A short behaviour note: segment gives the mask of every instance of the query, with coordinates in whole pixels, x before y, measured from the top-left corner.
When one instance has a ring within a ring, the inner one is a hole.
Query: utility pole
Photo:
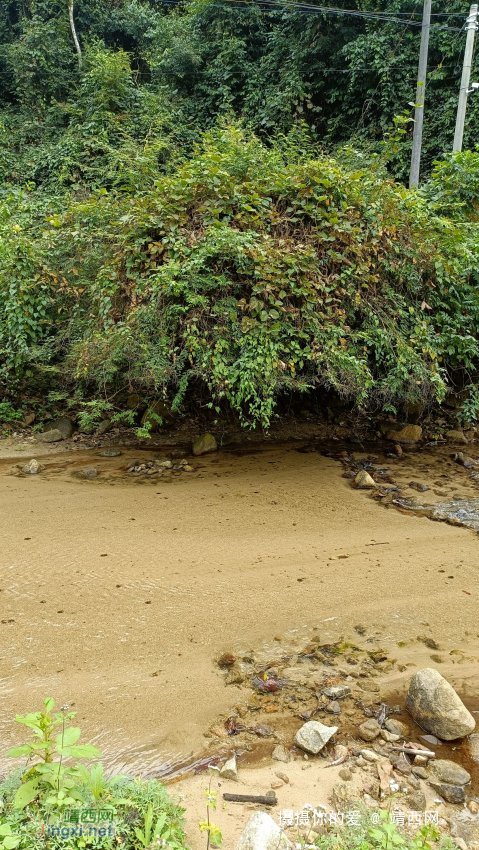
[[[462,149],[467,101],[467,97],[469,92],[469,88],[474,46],[475,32],[478,27],[477,21],[478,9],[478,4],[471,5],[469,15],[466,22],[466,29],[467,33],[462,75],[459,97],[453,149],[454,152],[460,152]]]
[[[424,0],[419,61],[418,66],[418,73],[413,138],[409,186],[410,188],[417,187],[419,183],[422,140],[424,113],[425,92],[427,71],[429,35],[430,31],[431,9],[431,0]]]

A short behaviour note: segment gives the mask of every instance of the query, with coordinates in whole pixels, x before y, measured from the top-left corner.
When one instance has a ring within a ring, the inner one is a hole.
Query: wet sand
[[[18,478],[10,474],[19,454],[0,463],[0,572],[1,686],[0,720],[4,747],[24,737],[11,721],[16,713],[37,710],[47,694],[77,710],[85,740],[95,740],[112,767],[147,772],[204,748],[204,732],[220,712],[231,712],[236,700],[236,687],[226,687],[214,660],[224,651],[242,651],[295,629],[318,627],[325,642],[352,636],[354,624],[363,623],[379,641],[408,641],[423,633],[463,650],[479,631],[477,616],[479,557],[476,533],[379,507],[366,492],[353,491],[339,463],[316,454],[299,454],[293,446],[264,446],[241,457],[222,452],[197,460],[198,471],[173,482],[130,483],[108,471],[108,460],[98,479],[83,482],[72,475],[72,453],[54,452],[55,465],[40,475]],[[93,465],[93,454],[75,455],[74,464]],[[122,464],[139,453],[128,448],[120,459]],[[20,460],[36,456],[27,448]]]

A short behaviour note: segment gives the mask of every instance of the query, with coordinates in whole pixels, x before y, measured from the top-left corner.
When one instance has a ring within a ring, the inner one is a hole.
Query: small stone
[[[428,772],[424,767],[418,766],[414,764],[412,767],[412,773],[417,777],[421,779],[426,780],[430,777],[429,776]]]
[[[438,671],[432,668],[425,668],[415,673],[411,680],[406,700],[406,705],[412,716],[421,727],[441,739],[448,741],[471,734],[475,728],[475,720],[466,708],[453,688],[441,675]]]
[[[168,460],[163,461],[158,463],[157,461],[157,465],[161,468],[166,469],[172,469],[173,465],[172,461]]]
[[[395,765],[395,770],[406,776],[411,773],[411,765],[404,753],[401,753]]]
[[[361,751],[361,757],[369,762],[377,762],[380,757],[377,753],[372,750],[368,748],[363,748]]]
[[[278,825],[266,812],[258,811],[251,815],[236,845],[235,850],[290,850],[293,846],[282,830]]]
[[[405,800],[407,807],[410,811],[421,812],[426,810],[427,803],[425,794],[422,790],[418,789],[412,793],[408,794]]]
[[[325,710],[326,712],[331,714],[338,715],[341,713],[341,709],[338,701],[335,700],[330,702],[326,705]]]
[[[431,774],[439,781],[454,785],[465,785],[470,782],[471,778],[470,774],[463,768],[453,761],[443,759],[439,759],[431,762],[430,767]]]
[[[88,467],[81,470],[81,474],[85,477],[88,478],[92,478],[98,476],[98,472],[95,468],[91,467]]]
[[[407,725],[400,721],[392,718],[388,718],[385,722],[385,726],[386,730],[395,735],[402,737],[409,737],[409,728]]]
[[[289,777],[284,773],[280,771],[276,771],[275,774],[283,783],[288,784],[289,784]]]
[[[57,442],[61,441],[63,439],[62,434],[59,429],[53,429],[48,431],[35,434],[35,439],[40,442],[48,443]]]
[[[290,755],[284,746],[279,744],[275,746],[275,747],[272,753],[272,759],[278,761],[285,763],[290,763]]]
[[[365,774],[362,778],[363,788],[364,793],[370,796],[376,800],[379,800],[380,796],[380,784],[378,780],[373,777]]]
[[[427,756],[418,755],[416,756],[415,756],[413,764],[416,766],[422,766],[427,765],[428,761],[429,760]]]
[[[354,479],[355,484],[358,489],[375,489],[377,486],[375,482],[371,476],[364,470],[360,470],[357,474]]]
[[[326,726],[317,721],[308,721],[297,732],[294,739],[295,744],[307,752],[315,755],[321,751],[326,744],[334,735],[338,731],[338,727],[334,726]]]
[[[364,803],[369,807],[367,808],[376,809],[377,807],[377,800],[373,797],[367,793],[364,793],[363,797]]]
[[[390,431],[387,435],[387,439],[397,443],[416,443],[421,439],[422,433],[422,428],[417,425],[408,425],[397,431]]]
[[[345,698],[349,696],[351,692],[348,686],[342,685],[344,686],[334,686],[323,689],[321,692],[323,694],[331,700],[339,700]]]
[[[193,444],[192,451],[194,456],[199,456],[208,453],[216,451],[218,448],[217,442],[214,436],[210,434],[204,434],[196,439]]]
[[[478,814],[479,812],[479,803],[475,800],[470,800],[467,805],[468,808],[470,812],[474,815]]]
[[[229,759],[227,760],[223,766],[220,771],[220,776],[225,779],[233,780],[234,781],[238,781],[238,776],[236,759],[236,755],[234,755]]]
[[[22,467],[22,471],[27,474],[35,475],[45,470],[45,466],[39,463],[36,459],[32,459],[30,462]]]
[[[191,472],[195,471],[193,467],[191,465],[187,464],[183,466],[183,470],[186,472]]]
[[[397,735],[393,734],[385,729],[381,729],[380,735],[383,740],[389,743],[395,743],[400,740],[401,735]]]
[[[273,789],[278,789],[282,787],[283,787],[283,783],[281,780],[277,779],[271,781],[270,786]]]
[[[347,782],[352,780],[353,776],[352,772],[347,768],[342,768],[339,772],[339,776],[343,781]]]
[[[429,490],[430,488],[426,485],[419,482],[413,481],[409,482],[409,487],[419,492],[425,492]]]
[[[106,419],[100,422],[96,430],[96,434],[99,436],[103,435],[111,431],[113,426],[110,420]]]
[[[121,456],[122,452],[117,449],[113,448],[107,448],[99,453],[100,458],[101,457],[105,457],[109,458]]]
[[[371,718],[359,726],[359,734],[363,740],[370,742],[377,738],[381,731],[381,727],[375,719]]]
[[[454,443],[458,443],[467,444],[468,440],[464,433],[459,430],[451,430],[446,432],[445,436],[448,442]]]

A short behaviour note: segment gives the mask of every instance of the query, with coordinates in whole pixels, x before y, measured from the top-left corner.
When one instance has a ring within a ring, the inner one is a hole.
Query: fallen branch
[[[404,753],[408,755],[413,755],[415,756],[420,755],[424,756],[428,758],[435,758],[435,752],[426,749],[399,747],[394,747],[393,745],[392,749],[396,751]]]
[[[246,803],[257,803],[270,806],[277,805],[277,799],[275,794],[263,796],[259,795],[248,795],[224,793],[222,798],[226,801]]]

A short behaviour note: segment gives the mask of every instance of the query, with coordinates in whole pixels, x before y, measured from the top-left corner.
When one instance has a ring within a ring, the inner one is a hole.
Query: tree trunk
[[[77,35],[75,27],[73,11],[74,9],[74,0],[68,0],[69,13],[69,17],[71,29],[76,51],[78,56],[78,61],[79,69],[82,70],[82,53],[80,44]]]

